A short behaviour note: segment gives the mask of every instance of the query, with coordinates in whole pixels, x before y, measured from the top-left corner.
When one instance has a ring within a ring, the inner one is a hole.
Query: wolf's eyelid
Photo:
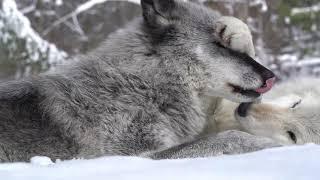
[[[292,108],[294,108],[302,102],[301,98],[299,101],[294,103],[291,107]]]

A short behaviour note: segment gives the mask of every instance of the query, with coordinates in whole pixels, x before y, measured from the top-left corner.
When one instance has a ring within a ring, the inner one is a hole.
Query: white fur
[[[217,22],[215,26],[215,29],[216,27],[218,33],[227,26],[223,34],[222,41],[224,46],[231,48],[231,49],[245,53],[252,57],[255,57],[255,50],[253,45],[252,36],[250,31],[247,25],[239,19],[229,16],[222,16]]]
[[[260,104],[253,104],[248,112],[248,116],[244,118],[237,116],[233,116],[238,104],[225,100],[222,101],[216,109],[214,117],[209,120],[207,132],[219,132],[234,129],[245,131],[252,134],[271,138],[282,144],[292,144],[296,143],[289,136],[288,131],[292,131],[297,138],[297,144],[311,143],[320,143],[320,85],[320,79],[312,78],[300,78],[279,84],[269,93],[266,96]],[[294,108],[291,108],[294,104],[301,101],[301,103]]]

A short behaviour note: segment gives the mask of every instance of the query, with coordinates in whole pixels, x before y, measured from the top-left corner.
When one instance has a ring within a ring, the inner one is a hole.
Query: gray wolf
[[[251,50],[239,50],[240,48],[253,48],[251,39],[240,45],[232,41],[241,42],[241,36],[236,33],[238,29],[231,25],[235,21],[222,20],[220,15],[202,6],[177,0],[141,0],[143,16],[136,19],[123,29],[111,34],[101,46],[86,55],[77,57],[78,61],[60,67],[55,71],[24,79],[0,83],[0,161],[26,161],[31,157],[37,155],[47,156],[53,159],[90,158],[102,156],[122,155],[143,156],[157,159],[164,158],[200,157],[228,153],[228,154],[252,151],[277,145],[271,141],[242,132],[232,131],[216,135],[200,136],[207,122],[208,107],[222,97],[237,102],[249,102],[258,100],[262,94],[271,89],[275,75],[269,70],[255,61],[250,55],[254,55]],[[245,40],[251,36],[244,36]]]

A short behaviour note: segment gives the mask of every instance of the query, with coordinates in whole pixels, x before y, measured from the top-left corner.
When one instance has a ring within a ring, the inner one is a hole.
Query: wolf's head
[[[201,78],[193,78],[203,82],[193,82],[196,84],[202,84],[201,90],[208,95],[222,97],[237,102],[249,102],[259,98],[261,94],[267,91],[271,88],[274,78],[274,74],[269,70],[257,62],[251,57],[246,54],[225,47],[216,36],[217,32],[215,25],[219,17],[217,13],[205,7],[193,3],[189,3],[177,0],[141,0],[144,20],[144,31],[151,35],[152,48],[167,60],[183,62],[189,68],[185,68],[189,75],[201,76]]]
[[[290,144],[294,144],[315,143],[320,144],[320,104],[319,97],[320,93],[316,93],[312,92],[308,92],[297,94],[291,94],[270,100],[263,100],[266,101],[259,104],[250,104],[244,103],[239,106],[235,113],[236,118],[244,130],[250,133],[260,136],[268,137],[276,141],[285,145]],[[306,87],[305,91],[310,91]]]

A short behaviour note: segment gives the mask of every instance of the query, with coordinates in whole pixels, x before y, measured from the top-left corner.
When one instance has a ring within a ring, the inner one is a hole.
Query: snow
[[[253,6],[261,5],[259,6],[261,6],[261,10],[262,12],[266,12],[268,9],[268,8],[267,4],[265,0],[254,0],[252,1],[248,1],[251,3],[248,5]]]
[[[283,63],[283,67],[310,67],[319,66],[320,64],[320,57],[307,57],[309,58],[299,60],[298,62],[296,61],[291,61]],[[294,57],[293,55],[292,57]]]
[[[60,6],[63,5],[63,0],[56,0],[55,2],[56,6]]]
[[[290,24],[291,22],[291,21],[290,17],[286,16],[284,19],[286,24]]]
[[[30,163],[34,165],[44,166],[48,166],[54,164],[49,157],[39,156],[34,156],[36,157],[33,157],[30,159]]]
[[[270,149],[257,152],[239,155],[233,155],[205,158],[190,159],[170,160],[153,160],[134,157],[106,157],[90,160],[79,160],[59,161],[53,164],[47,157],[36,157],[36,161],[45,163],[35,163],[35,159],[30,163],[16,163],[0,164],[0,179],[7,180],[69,180],[71,179],[84,180],[126,179],[135,180],[151,179],[156,180],[179,179],[188,180],[228,180],[232,179],[241,180],[281,180],[288,179],[292,180],[309,179],[307,180],[319,179],[320,174],[319,170],[320,150],[320,146],[312,144],[301,146],[285,147]]]
[[[279,61],[283,62],[288,61],[295,62],[299,59],[298,58],[296,55],[288,54],[285,54],[278,56]]]

